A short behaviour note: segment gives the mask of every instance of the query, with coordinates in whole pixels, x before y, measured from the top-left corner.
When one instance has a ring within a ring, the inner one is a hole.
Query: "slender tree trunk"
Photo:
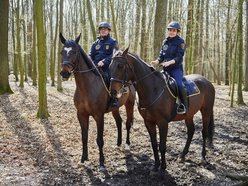
[[[112,17],[111,15],[112,19],[112,26],[116,41],[117,39],[117,42],[119,38],[118,37],[117,29],[115,16],[114,7],[114,1],[109,0],[110,4],[111,13]]]
[[[167,5],[168,1],[166,0],[156,0],[156,9],[155,13],[154,28],[154,37],[153,46],[154,50],[153,57],[154,59],[157,58],[161,49],[161,45],[164,38],[165,38],[166,26],[166,17],[167,15],[165,10],[167,10]]]
[[[0,18],[1,16],[0,23],[0,34],[1,38],[0,47],[0,57],[1,61],[0,66],[0,95],[6,93],[12,93],[12,91],[9,84],[8,77],[9,73],[8,56],[8,26],[9,8],[9,0],[3,0],[5,1],[0,1]]]
[[[22,87],[24,87],[24,73],[22,61],[21,43],[20,28],[20,0],[17,0],[17,15],[16,19],[17,35],[17,49],[18,65],[20,73],[20,82],[19,86]]]
[[[226,28],[226,45],[225,62],[225,85],[229,85],[229,71],[230,73],[229,67],[230,59],[229,61],[230,57],[230,39],[231,41],[230,34],[231,30],[230,29],[230,12],[231,4],[231,0],[228,0],[228,7],[227,5],[228,9],[227,13]]]
[[[32,71],[32,76],[33,86],[37,86],[37,59],[36,54],[37,56],[36,47],[37,49],[36,37],[37,39],[36,34],[36,15],[35,6],[36,0],[33,0],[33,40],[32,55],[32,62],[33,60],[32,65],[33,63],[32,68],[33,68]]]
[[[55,86],[55,61],[54,57],[55,57],[54,53],[56,50],[56,48],[54,52],[54,47],[57,48],[54,45],[57,43],[53,41],[56,40],[52,37],[54,37],[53,22],[53,15],[54,7],[53,9],[54,5],[53,2],[50,2],[50,9],[49,16],[50,32],[50,61],[49,59],[50,63],[50,72],[51,82],[51,86]],[[56,27],[55,30],[55,36],[57,36],[58,28]],[[57,26],[58,25],[54,25],[56,26]],[[57,16],[55,17],[57,18]],[[56,20],[57,23],[57,19]]]
[[[141,0],[137,0],[136,3],[136,12],[135,27],[135,37],[134,41],[136,44],[134,46],[134,52],[137,53],[138,53],[138,45],[139,41],[140,29],[140,18],[141,10],[140,12],[141,8],[140,10],[141,2]]]
[[[245,59],[245,71],[244,86],[244,91],[248,91],[248,0],[245,1],[246,7],[246,28],[245,35],[246,33],[245,39],[246,37],[245,41],[246,45],[244,46],[246,46]]]
[[[48,118],[49,115],[47,106],[47,102],[46,83],[46,44],[44,28],[43,13],[43,0],[36,0],[35,8],[36,16],[37,37],[38,51],[38,75],[39,73],[38,80],[38,88],[39,106],[37,116],[37,117],[42,118]]]
[[[205,46],[204,61],[202,67],[202,74],[205,75],[206,62],[207,62],[209,58],[208,54],[209,56],[209,48],[208,50],[209,46],[209,1],[207,0],[206,3],[206,24],[205,31],[206,35]]]
[[[243,98],[242,90],[243,80],[243,33],[242,29],[243,21],[243,4],[244,0],[239,0],[239,8],[238,25],[237,33],[238,35],[238,53],[239,51],[238,58],[238,86],[237,95],[238,93],[237,100],[237,104],[241,105],[245,105]]]
[[[95,40],[97,36],[96,35],[96,31],[92,17],[91,7],[90,0],[87,0],[87,6],[88,18],[90,22],[91,31],[92,31],[93,40]]]
[[[18,60],[17,51],[16,44],[15,29],[15,21],[16,13],[14,4],[14,0],[11,0],[12,12],[12,36],[13,44],[14,58],[13,69],[16,82],[17,81],[19,81],[18,72]]]
[[[146,61],[145,57],[146,53],[145,55],[146,41],[147,41],[146,38],[146,31],[147,27],[146,20],[146,0],[141,0],[142,13],[141,26],[141,34],[140,49],[140,54],[142,59]]]
[[[22,22],[23,30],[23,38],[24,52],[23,50],[24,54],[24,60],[23,58],[24,62],[24,81],[28,81],[27,72],[27,41],[26,37],[27,33],[26,30],[26,26],[27,20],[25,14],[27,14],[27,11],[24,10],[26,10],[25,6],[26,7],[24,3],[24,0],[22,0],[22,14],[23,18]]]
[[[63,90],[62,85],[62,81],[60,76],[61,66],[61,59],[62,61],[60,53],[62,46],[62,42],[61,44],[60,40],[58,40],[58,56],[57,71],[57,90],[60,92],[64,91]],[[60,0],[60,11],[59,26],[59,32],[63,33],[63,12],[64,0]]]
[[[199,65],[200,67],[199,60],[199,51],[198,53],[199,49],[199,30],[200,14],[200,4],[201,4],[200,0],[198,0],[197,4],[196,15],[196,20],[194,26],[195,27],[194,32],[195,30],[194,45],[193,56],[192,60],[193,64],[192,68],[191,73],[199,73]]]
[[[189,0],[188,5],[188,10],[187,25],[186,38],[187,50],[185,60],[185,72],[187,73],[191,73],[192,65],[192,60],[193,50],[192,45],[193,31],[192,29],[194,24],[193,20],[194,0]]]

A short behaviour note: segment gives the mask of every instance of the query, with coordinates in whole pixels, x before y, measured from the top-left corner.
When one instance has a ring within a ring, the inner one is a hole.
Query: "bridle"
[[[130,83],[129,84],[128,75],[128,71],[126,67],[125,70],[125,76],[123,80],[117,78],[111,77],[110,81],[113,81],[121,83],[124,86],[128,86],[133,85],[135,86],[140,82],[151,75],[156,72],[155,70],[151,72],[143,77],[135,81],[133,81]],[[129,65],[128,66],[132,71],[135,76],[136,76],[132,67],[131,67],[127,61],[126,61],[122,63],[125,63],[125,65]],[[112,59],[117,58],[122,58],[126,60],[127,60],[124,56],[116,56]],[[137,79],[136,77],[134,78]]]

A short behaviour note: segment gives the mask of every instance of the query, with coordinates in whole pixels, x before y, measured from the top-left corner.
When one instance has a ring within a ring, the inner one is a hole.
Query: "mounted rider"
[[[181,103],[178,107],[177,109],[177,113],[180,114],[184,114],[186,113],[188,109],[188,105],[187,94],[182,82],[183,76],[183,58],[186,47],[184,40],[179,35],[181,27],[179,23],[175,21],[172,21],[172,22],[168,24],[167,29],[168,33],[168,37],[163,41],[161,49],[159,56],[157,60],[150,62],[155,65],[160,64],[163,66],[163,70],[166,72],[175,79],[178,87],[179,92],[179,96]]]
[[[114,50],[118,50],[118,45],[117,41],[110,36],[111,29],[111,25],[107,22],[100,22],[98,26],[99,36],[98,36],[96,41],[93,42],[89,56],[90,56],[94,63],[102,72],[103,77],[108,87],[110,83],[110,77],[111,77],[110,73],[109,66],[110,65]],[[110,105],[113,107],[119,106],[117,100],[112,98]]]

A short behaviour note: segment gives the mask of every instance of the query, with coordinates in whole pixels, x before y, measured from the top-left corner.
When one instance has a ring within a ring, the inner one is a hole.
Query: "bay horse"
[[[202,152],[202,162],[207,164],[206,157],[206,140],[207,138],[211,148],[213,143],[214,123],[213,109],[215,97],[215,88],[207,79],[200,75],[189,75],[185,78],[194,81],[200,90],[200,94],[189,98],[189,111],[184,115],[177,115],[176,108],[176,100],[169,91],[162,74],[154,69],[154,68],[143,61],[137,56],[128,52],[128,47],[123,53],[120,51],[115,54],[110,65],[111,77],[110,91],[118,97],[122,96],[122,86],[125,86],[131,80],[138,94],[139,100],[138,109],[144,120],[145,125],[149,133],[155,161],[154,169],[157,171],[159,167],[162,172],[166,169],[165,153],[166,151],[166,143],[168,128],[168,123],[171,121],[185,120],[187,128],[187,139],[186,144],[180,157],[182,161],[184,161],[190,145],[195,129],[193,119],[194,115],[199,111],[202,113],[203,126],[202,135],[203,139]],[[160,161],[158,151],[158,146],[156,132],[156,126],[158,126],[160,138],[159,149],[161,156],[161,164]]]
[[[69,78],[72,73],[74,74],[76,84],[76,88],[74,96],[74,104],[77,110],[77,117],[79,121],[81,128],[83,150],[82,154],[81,163],[88,160],[88,138],[89,120],[89,116],[92,116],[96,122],[97,128],[97,143],[99,150],[99,154],[100,170],[104,168],[104,159],[103,148],[104,142],[103,138],[104,124],[104,114],[111,111],[114,118],[118,129],[117,145],[120,146],[122,142],[122,119],[119,113],[119,108],[113,108],[108,106],[110,98],[110,93],[104,82],[102,76],[97,68],[81,46],[78,44],[80,39],[81,34],[74,40],[66,40],[60,32],[60,40],[63,44],[63,47],[61,53],[62,56],[61,67],[62,68],[60,73],[64,82]],[[126,123],[127,136],[126,139],[126,144],[130,146],[130,142],[129,135],[131,126],[133,122],[133,113],[135,98],[135,91],[134,87],[129,87],[129,91],[125,94],[122,97],[119,101],[119,106],[125,105],[127,118]]]

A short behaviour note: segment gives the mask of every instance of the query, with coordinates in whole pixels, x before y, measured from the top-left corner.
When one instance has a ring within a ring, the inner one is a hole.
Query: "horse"
[[[187,153],[195,130],[193,118],[196,112],[200,111],[202,115],[203,126],[202,133],[203,140],[201,156],[202,156],[202,163],[207,163],[206,158],[206,138],[210,147],[213,147],[214,121],[213,109],[215,97],[215,88],[207,79],[200,75],[189,75],[185,78],[193,80],[200,90],[200,94],[189,98],[189,108],[187,113],[183,115],[177,115],[176,98],[171,94],[170,89],[166,86],[164,77],[161,72],[157,71],[151,66],[146,63],[136,55],[129,53],[127,47],[122,54],[121,50],[115,54],[110,65],[111,79],[110,91],[114,93],[117,98],[122,96],[122,86],[126,86],[130,80],[138,93],[139,101],[138,108],[139,112],[143,118],[144,122],[149,134],[154,155],[155,163],[153,170],[157,171],[160,168],[163,173],[166,168],[165,154],[166,150],[166,143],[168,128],[168,123],[171,121],[185,120],[187,128],[187,141],[179,160],[184,161]],[[158,147],[156,131],[156,126],[158,126],[160,139],[159,148],[161,156],[161,164],[160,161],[158,151]]]
[[[114,118],[118,129],[117,145],[120,146],[122,142],[122,119],[119,113],[119,107],[109,107],[109,103],[111,95],[109,91],[104,82],[103,78],[98,69],[94,64],[83,48],[78,44],[80,39],[81,34],[74,40],[66,40],[60,32],[60,41],[64,44],[61,53],[62,57],[61,66],[61,70],[60,75],[62,76],[62,80],[66,82],[70,76],[73,72],[75,78],[76,88],[74,95],[74,104],[77,110],[77,117],[81,127],[82,141],[83,149],[82,153],[81,164],[88,160],[88,136],[89,120],[89,116],[92,116],[96,122],[97,128],[97,143],[99,150],[99,156],[100,170],[104,170],[104,157],[103,150],[104,142],[103,138],[104,124],[104,114],[111,111]],[[134,87],[129,87],[126,92],[119,101],[119,106],[125,105],[127,118],[126,121],[126,129],[127,131],[126,144],[130,146],[130,129],[133,122],[133,112],[135,100],[135,91]]]

